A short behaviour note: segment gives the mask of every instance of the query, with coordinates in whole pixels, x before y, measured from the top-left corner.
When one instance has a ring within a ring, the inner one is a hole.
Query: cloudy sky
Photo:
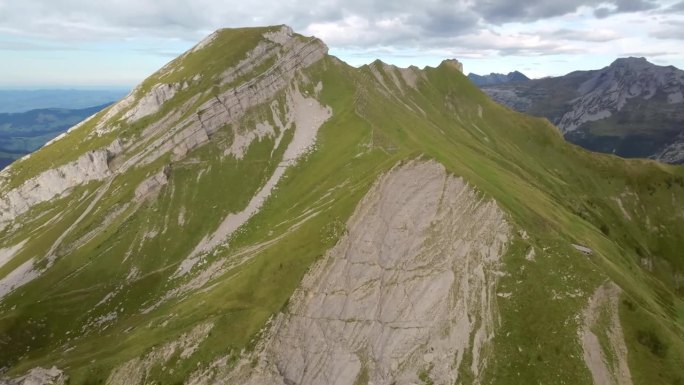
[[[298,32],[322,38],[328,44],[331,53],[353,65],[368,63],[377,58],[396,65],[435,65],[445,58],[456,58],[464,63],[466,72],[484,73],[520,70],[532,77],[560,75],[576,69],[601,68],[621,56],[644,56],[654,63],[684,68],[684,0],[525,0],[231,0],[0,0],[0,87],[120,86],[131,87],[218,27],[288,24]]]

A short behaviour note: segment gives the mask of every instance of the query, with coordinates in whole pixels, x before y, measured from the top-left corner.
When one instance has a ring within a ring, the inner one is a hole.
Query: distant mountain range
[[[63,109],[59,108],[37,109],[19,113],[0,113],[0,169],[4,168],[18,158],[36,150],[55,137],[90,116],[98,112],[112,103],[110,102],[98,106],[79,109]]]
[[[479,86],[492,85],[514,82],[527,81],[531,79],[522,73],[518,71],[514,71],[507,74],[495,73],[491,73],[488,75],[480,75],[472,73],[468,74],[468,78],[475,84]]]
[[[565,76],[481,86],[484,91],[495,100],[516,110],[534,115],[546,117],[559,128],[567,140],[594,151],[612,153],[624,157],[636,157],[651,158],[670,163],[684,163],[684,71],[671,66],[660,66],[650,63],[644,58],[620,58],[609,66],[599,70],[571,72]]]

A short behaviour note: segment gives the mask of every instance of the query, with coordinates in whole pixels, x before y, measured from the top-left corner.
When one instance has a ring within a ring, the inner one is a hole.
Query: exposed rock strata
[[[65,385],[69,378],[60,370],[55,367],[50,369],[46,369],[39,367],[37,367],[30,370],[26,375],[10,380],[4,380],[0,379],[0,385]]]
[[[134,122],[144,117],[158,112],[163,104],[174,97],[174,95],[183,87],[179,84],[155,84],[149,92],[142,97],[135,106],[126,113],[123,118],[130,122]]]
[[[144,130],[142,137],[129,144],[117,139],[107,148],[89,152],[73,162],[44,172],[9,191],[0,198],[0,231],[16,217],[26,212],[35,205],[69,192],[71,188],[95,180],[101,180],[131,168],[148,164],[172,151],[174,160],[182,159],[190,151],[208,142],[211,135],[223,127],[236,123],[253,107],[270,101],[277,93],[286,88],[300,71],[323,58],[328,48],[317,39],[309,39],[296,36],[289,27],[283,27],[278,31],[268,33],[264,41],[240,63],[241,73],[247,73],[270,58],[276,58],[275,62],[269,69],[249,80],[229,89],[201,105],[194,114],[183,120],[178,120],[198,99],[192,99],[178,109],[159,119],[156,123]],[[172,98],[182,86],[158,84],[142,99],[135,101],[135,91],[108,110],[96,125],[94,133],[99,135],[110,131],[119,124],[109,120],[123,113],[124,119],[135,120],[159,111],[161,105]],[[11,166],[4,171],[11,172]]]
[[[612,282],[608,282],[598,288],[590,299],[587,307],[583,313],[583,325],[580,334],[584,360],[591,373],[595,385],[631,385],[632,381],[627,359],[627,351],[619,318],[618,308],[621,291],[619,287]],[[595,331],[608,327],[602,331],[605,335],[607,344],[602,344]],[[601,317],[605,318],[605,322],[600,322]]]
[[[164,167],[162,170],[146,179],[136,188],[135,192],[135,196],[137,200],[143,200],[158,193],[161,188],[168,183],[168,175],[170,171],[170,167]]]
[[[112,156],[112,151],[104,149],[88,152],[72,162],[54,169],[50,169],[27,181],[18,187],[9,191],[4,196],[0,197],[0,230],[16,217],[26,212],[36,204],[50,200],[69,192],[71,188],[91,181],[104,179],[111,175],[107,160]]]
[[[271,193],[289,166],[293,164],[314,145],[318,131],[322,124],[332,116],[332,111],[329,107],[321,105],[316,99],[303,96],[298,89],[288,91],[287,98],[285,124],[281,122],[274,110],[274,120],[279,123],[281,131],[293,125],[294,129],[293,138],[284,152],[282,160],[269,179],[255,195],[244,209],[239,212],[228,214],[214,232],[205,236],[193,250],[186,260],[181,263],[174,276],[178,277],[188,273],[193,266],[198,262],[200,256],[227,241],[232,234],[259,210]]]
[[[213,327],[213,323],[205,323],[197,326],[182,335],[176,340],[171,341],[153,349],[148,353],[143,356],[134,358],[124,363],[113,370],[105,383],[108,385],[137,385],[147,383],[147,378],[152,370],[160,365],[164,367],[175,355],[180,359],[187,359],[197,350],[199,346],[208,336]]]

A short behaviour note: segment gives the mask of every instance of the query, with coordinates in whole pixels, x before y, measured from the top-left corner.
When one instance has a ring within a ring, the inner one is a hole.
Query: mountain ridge
[[[487,75],[480,75],[472,73],[469,73],[467,77],[475,84],[479,86],[491,85],[507,83],[512,82],[518,82],[530,80],[527,76],[520,72],[516,70],[508,73],[508,74],[495,73],[491,73]]]
[[[635,383],[681,378],[682,337],[681,259],[684,195],[684,169],[645,160],[628,160],[592,153],[568,144],[548,121],[516,113],[491,101],[464,76],[459,62],[449,59],[436,68],[398,68],[378,61],[356,69],[329,55],[321,40],[298,35],[285,26],[218,31],[144,81],[127,98],[70,130],[66,135],[0,173],[0,294],[0,363],[12,384],[40,378],[40,383],[142,384],[146,382],[208,384],[234,379],[238,382],[367,384],[392,382],[591,383],[601,375],[625,377],[614,369],[627,366]],[[622,327],[626,358],[611,333],[616,325]],[[596,363],[585,357],[615,357],[619,362]],[[590,256],[577,251],[573,243],[590,249]]]

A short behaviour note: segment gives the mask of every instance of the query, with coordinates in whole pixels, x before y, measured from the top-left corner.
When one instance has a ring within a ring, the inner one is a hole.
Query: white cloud
[[[633,52],[650,52],[677,65],[684,65],[684,55],[681,51],[682,27],[674,23],[682,21],[683,1],[625,0],[529,0],[525,2],[506,0],[322,0],[314,2],[307,0],[246,0],[115,0],[103,1],[81,0],[0,0],[0,51],[22,49],[21,39],[33,39],[24,46],[38,50],[42,46],[78,46],[114,42],[124,45],[139,40],[154,41],[157,46],[154,52],[167,56],[172,55],[181,46],[191,44],[217,28],[277,24],[289,24],[299,32],[317,36],[338,52],[357,59],[375,53],[382,58],[405,63],[412,57],[418,62],[441,55],[488,60],[505,72],[515,69],[506,66],[522,62],[511,58],[541,57],[537,71],[543,72],[543,66],[552,67],[551,59],[574,57],[579,59],[587,55],[620,56]],[[2,43],[3,36],[15,39]],[[141,49],[133,44],[130,52]]]

